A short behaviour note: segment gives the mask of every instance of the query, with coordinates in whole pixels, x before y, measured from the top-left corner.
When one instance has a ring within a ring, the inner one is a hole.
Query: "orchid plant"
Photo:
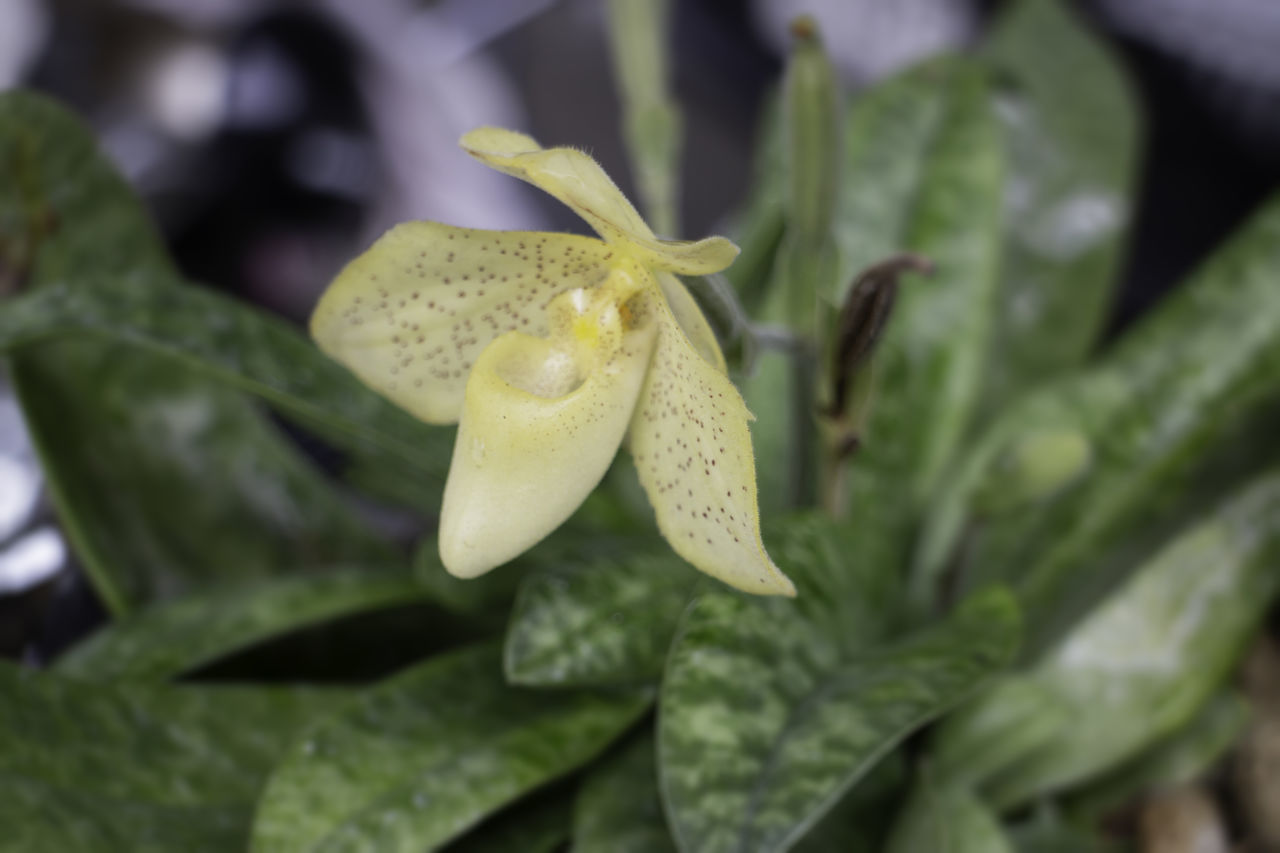
[[[482,127],[461,138],[463,150],[487,165],[529,182],[571,207],[602,239],[563,234],[472,230],[427,222],[405,223],[393,229],[343,270],[319,302],[310,324],[322,350],[349,367],[365,382],[428,423],[459,424],[440,520],[439,555],[452,575],[473,578],[521,554],[565,521],[602,479],[620,444],[626,442],[667,542],[695,567],[739,589],[756,594],[794,595],[794,586],[767,556],[761,539],[754,460],[748,423],[752,418],[731,380],[712,328],[677,274],[707,275],[731,265],[739,249],[722,236],[692,242],[659,240],[596,162],[575,148],[543,148],[527,134]]]
[[[1280,719],[1275,648],[1261,641],[1239,689],[1229,679],[1280,594],[1280,197],[1271,198],[1203,267],[1113,343],[1100,338],[1132,212],[1140,128],[1122,68],[1061,0],[1008,2],[980,52],[927,60],[845,100],[815,20],[799,20],[775,108],[766,108],[748,198],[718,236],[682,243],[677,213],[681,112],[669,93],[663,0],[607,0],[637,210],[589,155],[488,126],[462,136],[464,152],[565,202],[598,236],[466,229],[427,221],[398,224],[342,269],[315,305],[310,334],[257,306],[183,280],[137,197],[81,122],[47,97],[0,92],[0,429],[21,413],[75,567],[18,600],[34,618],[0,622],[0,648],[27,632],[20,661],[0,662],[0,851],[520,851],[996,853],[1135,849],[1170,790],[1202,817],[1227,790],[1235,843],[1266,842],[1280,791],[1265,759]],[[723,349],[700,306],[711,291],[734,322]],[[71,640],[66,613],[102,624]]]

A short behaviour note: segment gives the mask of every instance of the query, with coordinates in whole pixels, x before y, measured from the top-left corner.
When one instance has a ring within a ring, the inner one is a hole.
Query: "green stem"
[[[669,62],[664,40],[670,0],[609,0],[608,8],[614,70],[623,110],[624,137],[630,156],[640,198],[649,222],[659,235],[671,237],[677,234],[677,177],[680,148],[681,124],[679,110],[668,94]]]

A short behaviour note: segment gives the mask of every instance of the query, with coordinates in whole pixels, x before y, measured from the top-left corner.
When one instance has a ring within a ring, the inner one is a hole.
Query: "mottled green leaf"
[[[961,785],[934,785],[928,777],[921,780],[894,828],[886,849],[890,853],[1013,853],[1014,849],[1005,835],[994,813],[978,797]]]
[[[941,501],[954,500],[951,490],[969,491],[950,520],[977,514],[972,499],[989,485],[998,489],[1008,443],[1045,428],[1079,431],[1089,446],[1089,467],[1045,498],[984,518],[965,560],[970,586],[992,581],[1014,584],[1028,613],[1032,649],[1041,651],[1156,547],[1161,540],[1231,482],[1226,472],[1256,470],[1259,462],[1280,449],[1273,440],[1280,379],[1280,289],[1273,286],[1280,271],[1280,199],[1266,203],[1253,219],[1184,285],[1129,332],[1092,369],[1046,388],[1008,411],[979,443],[977,467],[950,480]]]
[[[555,549],[539,559],[544,566],[528,574],[508,630],[506,657],[508,678],[532,684],[607,684],[657,679],[681,613],[694,592],[707,584],[681,561],[668,554],[664,543],[656,553],[650,541],[623,539],[603,557],[592,559],[578,542],[574,558],[556,556]],[[831,624],[846,617],[857,626],[849,631],[849,639],[856,643],[881,634],[897,615],[897,581],[883,552],[876,550],[882,537],[862,535],[815,515],[797,515],[766,526],[764,538],[775,560],[790,571],[794,566],[811,579],[816,601],[803,604],[824,611],[822,619]],[[865,558],[853,570],[848,567],[853,552]],[[844,601],[848,590],[851,603],[829,610],[831,601]]]
[[[907,774],[903,751],[899,750],[888,755],[822,816],[791,849],[796,853],[829,853],[834,850],[843,853],[883,853],[892,818],[907,792]]]
[[[301,331],[259,309],[216,292],[159,277],[103,277],[88,270],[73,280],[57,281],[9,301],[0,317],[0,349],[12,350],[49,340],[92,338],[157,355],[185,369],[259,397],[339,445],[360,453],[374,453],[410,468],[419,478],[434,482],[437,493],[442,486],[451,454],[453,430],[423,424],[360,383],[350,372],[321,353]]]
[[[805,574],[792,572],[800,593],[795,601],[749,599],[729,592],[700,595],[687,611],[673,645],[660,700],[659,729],[661,782],[674,834],[684,850],[784,850],[806,832],[862,775],[912,731],[950,708],[1013,657],[1020,628],[1016,607],[1010,595],[996,590],[968,601],[943,624],[894,644],[870,647],[856,637],[859,621],[832,616],[851,599],[827,599]]]
[[[0,850],[162,850],[172,843],[167,849],[232,849],[245,846],[253,806],[265,778],[299,728],[345,701],[345,692],[266,688],[127,685],[95,685],[0,665],[0,813],[5,817]]]
[[[460,579],[448,574],[440,558],[435,537],[421,540],[414,557],[414,571],[419,581],[440,604],[456,612],[480,617],[506,620],[522,581],[528,576],[544,570],[555,571],[567,564],[614,558],[652,548],[657,537],[649,515],[638,532],[635,521],[610,491],[612,472],[602,485],[594,491],[568,521],[532,548],[509,563],[477,578]],[[640,489],[631,472],[632,483]],[[644,512],[651,513],[646,502]],[[669,549],[663,542],[662,551]]]
[[[57,660],[57,669],[63,675],[104,681],[113,679],[164,680],[273,636],[327,619],[427,599],[427,592],[405,572],[361,569],[332,574],[269,580],[214,589],[150,607],[125,620],[103,629]]]
[[[259,809],[253,835],[254,849],[262,852],[367,849],[417,851],[436,848],[526,792],[577,767],[599,752],[648,707],[648,695],[641,692],[528,691],[509,687],[502,680],[500,648],[486,644],[430,660],[363,693],[342,712],[311,729],[291,749],[270,780]]]
[[[875,88],[856,101],[845,128],[846,153],[836,228],[841,257],[836,305],[859,272],[893,254],[909,250],[929,258],[937,268],[932,276],[906,275],[871,369],[874,392],[853,477],[896,482],[907,501],[916,507],[931,493],[968,425],[980,396],[996,308],[1000,246],[1003,155],[982,72],[961,60],[945,59],[928,63]]]
[[[53,343],[9,358],[10,374],[64,527],[106,606],[117,616],[146,601],[167,598],[212,579],[249,578],[317,564],[389,557],[384,548],[354,519],[325,482],[252,406],[227,389],[212,387],[184,369],[129,348],[98,341],[77,339]],[[7,283],[29,289],[87,287],[106,280],[166,281],[175,275],[133,194],[97,151],[90,134],[62,109],[37,96],[13,92],[0,95],[0,262]]]
[[[981,755],[993,749],[1004,759],[1001,763],[988,762],[978,784],[995,804],[1009,808],[1038,795],[1070,787],[1119,765],[1188,723],[1224,680],[1280,587],[1280,575],[1275,571],[1280,552],[1280,471],[1260,478],[1160,551],[1026,674],[1016,677],[1032,682],[1044,701],[1008,707],[1009,693],[998,690],[984,696],[946,722],[937,742],[940,755]],[[1007,732],[1024,726],[1018,717],[1043,715],[1053,705],[1057,726],[1027,742],[1026,750],[1001,749]],[[1007,719],[1004,732],[989,722],[1000,716]]]
[[[674,554],[647,554],[637,551],[629,555],[597,560],[576,560],[530,574],[522,583],[507,633],[504,657],[505,671],[510,682],[531,685],[579,685],[657,682],[678,619],[695,588],[701,583],[700,576]]]
[[[1139,111],[1120,64],[1062,0],[1022,0],[1008,4],[985,49],[985,60],[996,70],[995,106],[1009,155],[1009,186],[1005,196],[1006,244],[1002,264],[1002,293],[997,324],[996,350],[986,382],[986,404],[992,410],[1032,385],[1081,363],[1095,344],[1108,310],[1123,239],[1132,216],[1132,198],[1139,134]]]
[[[656,745],[650,732],[646,732],[606,759],[583,779],[574,808],[572,853],[674,853],[675,847],[667,827],[658,790],[655,754]]]

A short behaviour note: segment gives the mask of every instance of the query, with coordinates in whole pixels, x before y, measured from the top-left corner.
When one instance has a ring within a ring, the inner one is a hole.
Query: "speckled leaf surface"
[[[345,692],[272,688],[93,685],[0,665],[0,786],[5,832],[0,834],[0,849],[163,849],[164,844],[181,838],[198,845],[194,849],[224,849],[221,842],[232,838],[242,847],[247,836],[252,808],[265,777],[301,726],[345,701]],[[15,848],[12,833],[31,844]],[[76,846],[57,847],[62,840],[74,841]]]
[[[662,669],[678,621],[694,592],[711,587],[670,556],[632,556],[577,562],[562,561],[531,573],[524,583],[508,629],[505,653],[508,680],[524,678],[541,685],[626,683],[654,679]],[[781,518],[765,530],[770,554],[803,577],[797,606],[810,626],[802,630],[837,633],[843,646],[855,649],[886,634],[897,621],[898,581],[891,571],[883,537],[868,535],[867,530],[833,523],[814,513]],[[788,604],[758,602],[771,619],[793,612]]]
[[[931,784],[927,778],[921,780],[898,820],[886,848],[887,853],[1014,853],[1014,848],[1004,833],[994,812],[973,793],[961,786]]]
[[[928,257],[937,268],[932,276],[905,275],[895,308],[878,347],[872,373],[876,388],[853,478],[905,481],[899,491],[913,508],[928,495],[955,451],[979,400],[996,308],[1001,232],[1003,153],[982,71],[963,60],[932,61],[871,90],[854,103],[844,130],[846,148],[835,229],[840,252],[839,293],[831,295],[836,305],[859,272],[897,252],[912,251]],[[855,513],[862,492],[855,481]]]
[[[1220,686],[1280,588],[1280,575],[1275,571],[1280,552],[1280,471],[1262,477],[1163,548],[1027,673],[1016,679],[1028,681],[1044,696],[1041,702],[1017,704],[1006,725],[996,728],[988,724],[1010,700],[1005,690],[991,692],[947,721],[938,739],[939,752],[976,754],[996,749],[1003,757],[1002,765],[987,767],[980,787],[996,805],[1010,807],[1107,772],[1188,723]],[[1054,705],[1066,712],[1055,714],[1057,724],[1020,751],[1000,750],[1008,731],[1019,728],[1018,716],[1038,716]]]
[[[796,841],[870,768],[909,733],[956,703],[1013,657],[1020,629],[1016,608],[1009,594],[995,591],[968,602],[943,624],[894,645],[877,645],[876,623],[891,609],[874,591],[876,569],[856,560],[857,531],[826,560],[804,559],[792,547],[778,547],[779,560],[786,555],[800,591],[795,601],[760,601],[720,592],[699,596],[686,612],[673,645],[661,693],[659,719],[660,777],[669,818],[681,850],[782,850]],[[834,544],[834,539],[810,536],[809,543]],[[850,536],[831,524],[829,534]]]
[[[1266,417],[1280,389],[1280,289],[1274,285],[1280,272],[1280,199],[1273,198],[1178,291],[1165,299],[1087,372],[1037,393],[1026,405],[1059,413],[1056,428],[1078,430],[1088,443],[1093,461],[1087,471],[1050,497],[986,519],[968,559],[973,584],[998,580],[1016,586],[1029,617],[1031,648],[1041,650],[1159,542],[1144,531],[1160,532],[1182,507],[1213,494],[1191,486],[1209,454],[1217,452],[1250,421]],[[1015,419],[1027,416],[1017,407],[1003,417]]]
[[[84,679],[165,680],[276,635],[336,617],[428,599],[428,593],[405,571],[361,569],[311,576],[275,579],[207,590],[169,602],[151,606],[122,621],[106,627],[78,645],[57,661],[56,668],[62,675]]]
[[[843,853],[882,853],[896,810],[908,792],[906,762],[902,750],[888,755],[822,816],[791,849],[795,853],[829,853],[834,850]]]
[[[229,391],[210,386],[188,372],[120,346],[75,339],[10,358],[11,376],[64,526],[107,608],[119,616],[144,601],[166,598],[209,579],[258,576],[312,563],[385,556],[382,548],[346,510],[323,480],[250,405]],[[124,183],[99,155],[88,133],[62,109],[37,96],[10,92],[0,97],[0,230],[4,237],[3,263],[18,286],[36,290],[57,283],[91,286],[90,279],[166,279],[174,274],[147,219]]]
[[[72,282],[57,281],[8,302],[0,321],[0,349],[12,350],[50,340],[96,338],[111,346],[141,350],[182,369],[260,397],[284,413],[355,454],[365,466],[380,458],[385,466],[394,461],[441,488],[451,453],[453,430],[425,425],[361,384],[349,371],[320,352],[300,330],[250,305],[197,286],[178,286],[176,281],[154,276],[112,278],[83,274]]]
[[[1008,5],[984,50],[987,63],[995,70],[994,105],[1009,156],[1009,181],[1004,195],[1006,235],[994,358],[987,378],[986,406],[993,410],[1023,390],[1082,362],[1095,344],[1109,308],[1123,242],[1131,217],[1140,114],[1120,64],[1062,0],[1026,0]]]
[[[667,827],[657,786],[656,745],[651,733],[647,732],[606,758],[583,779],[574,807],[572,853],[674,853],[676,848]]]
[[[553,568],[533,572],[522,582],[506,635],[504,665],[509,682],[530,685],[583,685],[657,682],[681,612],[703,579],[674,554],[644,554],[637,551],[629,555],[589,561],[568,561]]]
[[[271,853],[292,851],[383,850],[419,851],[438,848],[507,803],[591,759],[643,712],[650,702],[647,692],[534,691],[508,687],[502,680],[500,647],[483,645],[433,659],[367,691],[343,711],[307,732],[292,748],[270,780],[260,804],[253,835],[255,850]]]

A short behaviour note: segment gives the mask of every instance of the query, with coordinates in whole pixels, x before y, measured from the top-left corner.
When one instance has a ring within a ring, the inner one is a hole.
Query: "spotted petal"
[[[591,225],[607,242],[627,245],[632,254],[648,268],[689,275],[706,275],[723,270],[733,262],[739,251],[731,241],[719,236],[696,241],[670,241],[657,239],[646,223],[596,161],[581,151],[562,147],[543,149],[531,136],[500,128],[486,127],[471,131],[462,137],[460,144],[470,154],[491,167],[531,183],[566,204]]]
[[[683,283],[672,274],[659,272],[656,277],[662,292],[675,319],[694,347],[704,358],[722,372],[727,372],[726,362],[714,333],[700,308]]]
[[[604,279],[617,250],[596,239],[562,234],[471,230],[427,222],[407,222],[392,229],[342,271],[322,297],[311,319],[311,333],[323,351],[347,366],[366,383],[424,421],[447,424],[458,420],[468,373],[482,350],[499,335],[513,330],[539,336],[547,334],[546,305],[565,290],[595,285]]]
[[[562,524],[600,482],[626,433],[647,368],[655,336],[654,323],[624,331],[617,305],[610,304],[611,315],[605,328],[594,330],[587,350],[604,357],[588,365],[568,352],[555,334],[549,340],[512,332],[499,338],[483,352],[471,373],[443,502],[439,542],[442,562],[453,575],[473,578],[518,555]]]
[[[795,595],[794,585],[773,563],[765,551],[760,532],[753,451],[747,423],[753,418],[735,387],[723,372],[698,354],[669,312],[661,318],[652,363],[629,430],[629,445],[642,483],[654,508],[660,530],[676,552],[700,570],[742,590],[757,594]]]

